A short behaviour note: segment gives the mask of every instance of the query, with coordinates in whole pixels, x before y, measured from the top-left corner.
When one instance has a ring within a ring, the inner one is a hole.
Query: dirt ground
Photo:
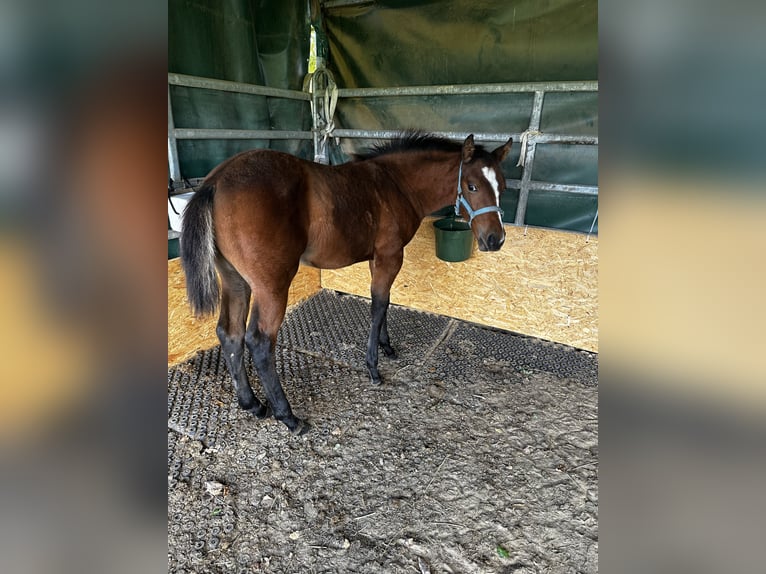
[[[273,573],[366,572],[465,573],[597,572],[598,465],[596,355],[446,318],[394,307],[388,317],[391,337],[400,354],[396,361],[380,357],[384,385],[371,387],[363,364],[370,304],[364,300],[322,292],[294,310],[283,327],[277,360],[283,384],[296,413],[312,422],[310,434],[293,438],[280,422],[258,420],[239,410],[218,347],[168,371],[168,568],[170,572],[266,572]],[[255,379],[256,394],[263,397]]]

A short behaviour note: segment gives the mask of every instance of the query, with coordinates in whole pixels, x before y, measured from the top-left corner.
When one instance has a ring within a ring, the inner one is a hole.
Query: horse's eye
[[[477,191],[477,187],[474,184],[470,183],[468,185],[468,190],[471,192],[475,192]]]

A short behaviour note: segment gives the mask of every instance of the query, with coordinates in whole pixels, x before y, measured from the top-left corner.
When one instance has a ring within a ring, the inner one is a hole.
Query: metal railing
[[[476,140],[490,142],[504,142],[511,136],[515,142],[522,141],[522,178],[505,180],[508,186],[519,189],[519,197],[514,222],[515,226],[524,224],[530,190],[554,191],[586,195],[598,195],[598,186],[563,184],[533,180],[532,175],[537,145],[550,143],[598,145],[598,136],[543,133],[539,131],[545,94],[557,92],[598,92],[598,81],[582,81],[578,82],[548,82],[417,86],[379,88],[337,89],[337,100],[348,98],[521,93],[534,93],[528,129],[519,133],[473,133]],[[181,139],[313,139],[316,147],[319,135],[341,138],[391,139],[400,135],[398,130],[371,130],[334,128],[328,118],[319,118],[313,113],[313,131],[209,129],[179,128],[174,127],[169,85],[182,86],[306,101],[310,102],[321,95],[304,92],[170,73],[168,77],[168,153],[171,176],[176,182],[181,180],[176,140]],[[434,135],[454,140],[463,140],[469,132],[435,131]]]
[[[171,178],[178,183],[182,178],[177,148],[177,139],[312,139],[313,135],[311,131],[280,130],[250,130],[220,129],[176,128],[174,124],[170,90],[170,85],[221,91],[305,101],[310,101],[310,95],[302,91],[274,88],[251,84],[206,78],[173,73],[168,73],[168,158]]]
[[[514,93],[525,93],[541,91],[547,92],[598,91],[598,81],[574,81],[572,82],[539,82],[517,83],[475,84],[463,84],[393,87],[347,89],[339,88],[339,97],[343,98],[358,97],[398,96],[454,95]]]
[[[578,82],[549,82],[420,86],[378,88],[338,89],[338,99],[349,98],[418,96],[486,94],[534,93],[528,129],[520,133],[473,133],[476,140],[490,142],[504,142],[511,136],[516,143],[524,137],[526,141],[522,148],[522,176],[521,180],[507,179],[506,184],[519,190],[519,198],[514,221],[514,225],[524,225],[529,194],[530,190],[555,191],[586,195],[598,195],[598,186],[562,184],[532,180],[532,175],[537,145],[552,143],[598,145],[598,136],[572,135],[544,133],[539,131],[543,105],[546,93],[563,92],[598,92],[598,81],[582,81]],[[398,131],[380,130],[335,129],[331,134],[336,137],[347,138],[373,138],[386,139],[396,137]],[[461,140],[469,134],[463,132],[437,131],[432,134],[455,140]]]
[[[276,88],[252,84],[207,78],[186,75],[174,73],[168,73],[168,83],[171,85],[231,92],[299,100],[309,101],[311,97],[306,93],[301,91]]]

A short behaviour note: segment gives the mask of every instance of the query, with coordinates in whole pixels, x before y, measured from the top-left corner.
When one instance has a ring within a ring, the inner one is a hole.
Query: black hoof
[[[382,384],[382,380],[380,376],[377,377],[371,376],[371,384],[375,386],[378,386]]]
[[[301,436],[309,432],[311,428],[308,422],[302,420],[295,417],[293,423],[289,424],[285,422],[291,434],[295,436]]]
[[[261,403],[257,398],[253,397],[253,399],[249,401],[238,400],[240,408],[252,414],[259,419],[264,419],[273,415],[271,409],[267,403]]]
[[[271,409],[269,405],[265,403],[261,404],[260,405],[246,410],[251,413],[258,419],[263,419],[270,418],[273,414]]]
[[[395,350],[391,345],[382,345],[383,353],[384,351],[385,356],[389,358],[396,359],[398,358],[398,354]]]

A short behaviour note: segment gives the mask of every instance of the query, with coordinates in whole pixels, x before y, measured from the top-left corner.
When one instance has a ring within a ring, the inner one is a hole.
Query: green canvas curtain
[[[341,88],[423,85],[593,80],[598,78],[597,0],[378,0],[362,5],[322,9],[321,23],[327,36],[328,65]],[[169,0],[169,71],[179,73],[300,90],[307,70],[310,41],[310,0]],[[336,112],[336,126],[371,130],[409,128],[471,132],[523,132],[528,126],[533,94],[498,94],[488,95],[340,99]],[[171,91],[176,127],[208,128],[309,130],[311,126],[309,103],[172,86]],[[560,183],[598,185],[597,147],[584,145],[538,144],[532,177],[536,180]],[[242,150],[263,147],[281,149],[308,159],[312,157],[311,141],[180,140],[179,153],[183,176],[202,177],[219,162]],[[588,232],[597,209],[597,197],[531,190],[525,223]],[[540,129],[550,133],[598,135],[598,97],[592,93],[562,93],[546,95]],[[345,140],[331,157],[337,164],[369,141]],[[515,166],[520,151],[517,141],[503,167],[508,178],[519,179],[522,171]],[[510,190],[502,199],[507,221],[513,219],[519,190]]]
[[[310,25],[306,0],[256,1],[244,0],[169,0],[169,71],[178,73],[301,91],[303,79],[307,71],[310,37]],[[312,127],[309,102],[174,86],[170,86],[175,127],[199,128],[308,130]],[[270,147],[308,158],[313,156],[310,141],[273,140],[178,140],[181,173],[186,177],[202,177],[224,159],[247,149]]]
[[[340,88],[351,88],[432,85],[596,80],[598,76],[597,0],[407,0],[379,0],[368,4],[327,9],[323,17],[329,45],[329,65]],[[528,128],[533,94],[490,94],[484,95],[356,98],[339,100],[336,115],[336,126],[367,129],[421,128],[427,130],[477,132],[522,132]],[[597,147],[584,145],[539,144],[531,177],[540,181],[597,186]],[[597,208],[597,197],[531,190],[525,222],[532,225],[589,231]],[[597,93],[554,93],[546,95],[540,129],[545,132],[575,135],[598,135]],[[517,141],[503,167],[507,178],[520,179],[522,169],[515,166],[521,148]],[[519,190],[511,190],[502,198],[506,221],[513,221]],[[372,142],[361,140],[344,140],[341,159]],[[485,142],[491,146],[502,142]]]

